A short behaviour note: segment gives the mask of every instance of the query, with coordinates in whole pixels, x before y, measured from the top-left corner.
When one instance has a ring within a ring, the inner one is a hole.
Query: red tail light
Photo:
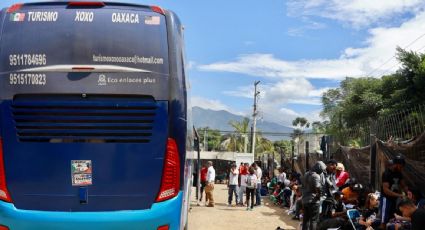
[[[17,3],[19,4],[15,4],[10,7],[7,9],[7,13],[12,13],[16,11],[20,10],[23,5],[22,3]]]
[[[180,160],[177,145],[174,139],[168,138],[167,145],[166,153],[165,154],[164,165],[161,183],[160,190],[156,199],[156,202],[164,201],[174,197],[178,194],[180,186]]]
[[[163,9],[161,7],[157,6],[151,6],[151,10],[157,13],[159,13],[163,15],[165,15],[165,13]]]
[[[161,226],[156,229],[158,230],[169,230],[169,226],[167,225],[163,225],[165,226]]]
[[[3,150],[3,145],[1,137],[0,139],[0,200],[2,200],[8,202],[12,202],[10,195],[6,186],[6,180],[4,167]]]
[[[95,2],[70,2],[69,1],[68,6],[75,7],[101,7],[105,6],[105,3],[103,2],[97,2],[93,1]]]

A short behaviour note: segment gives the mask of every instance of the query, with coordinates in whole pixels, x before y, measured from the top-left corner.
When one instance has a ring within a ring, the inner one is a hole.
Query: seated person
[[[358,184],[355,178],[351,178],[349,184],[349,186],[345,188],[341,191],[343,195],[343,201],[346,205],[349,204],[356,206],[358,205],[359,201],[359,196],[361,188],[361,185]]]
[[[275,204],[281,204],[282,200],[281,199],[281,194],[282,190],[281,188],[281,184],[279,181],[275,187],[275,189],[272,194],[271,196],[270,194],[270,200]]]
[[[330,208],[326,210],[322,210],[322,220],[319,225],[319,230],[325,230],[329,228],[338,228],[342,227],[342,229],[345,229],[347,224],[348,224],[347,220],[346,211],[347,211],[345,206],[342,200],[343,194],[339,191],[338,191],[333,194],[333,200],[334,202],[332,206],[326,206]]]
[[[336,180],[336,186],[339,188],[345,184],[349,178],[349,173],[345,171],[344,165],[342,163],[338,163],[336,168],[336,172],[335,176]]]
[[[400,215],[396,213],[394,213],[394,219],[390,220],[390,221],[387,225],[387,230],[401,230],[399,229],[407,230],[411,229],[411,218]],[[407,198],[413,202],[416,206],[417,208],[424,209],[424,204],[425,200],[423,199],[421,194],[419,190],[414,188],[409,191],[408,190]]]
[[[380,225],[380,221],[377,217],[378,211],[379,202],[379,198],[377,194],[373,193],[369,193],[367,196],[365,208],[361,213],[360,220],[359,218],[360,229],[364,230],[370,227],[374,228],[372,229],[377,229]]]

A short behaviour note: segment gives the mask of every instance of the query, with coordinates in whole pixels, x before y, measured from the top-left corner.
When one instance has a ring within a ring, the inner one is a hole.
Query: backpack
[[[255,184],[254,182],[253,175],[248,175],[246,180],[247,188],[255,188]]]

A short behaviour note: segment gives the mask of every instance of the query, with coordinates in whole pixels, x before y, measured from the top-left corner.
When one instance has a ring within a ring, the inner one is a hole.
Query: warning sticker
[[[78,186],[91,185],[92,183],[92,164],[91,160],[72,160],[71,163],[71,167],[72,185],[74,186]]]

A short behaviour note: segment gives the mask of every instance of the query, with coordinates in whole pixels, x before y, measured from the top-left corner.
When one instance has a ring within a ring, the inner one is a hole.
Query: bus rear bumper
[[[162,202],[153,204],[151,209],[143,210],[120,211],[104,212],[60,212],[42,211],[20,210],[15,208],[13,204],[4,202],[0,202],[0,225],[8,226],[10,230],[30,230],[34,229],[53,230],[97,230],[115,230],[119,229],[138,230],[157,230],[159,226],[168,225],[170,230],[176,230],[180,229],[180,217],[183,193],[181,191],[178,196],[172,199]]]

